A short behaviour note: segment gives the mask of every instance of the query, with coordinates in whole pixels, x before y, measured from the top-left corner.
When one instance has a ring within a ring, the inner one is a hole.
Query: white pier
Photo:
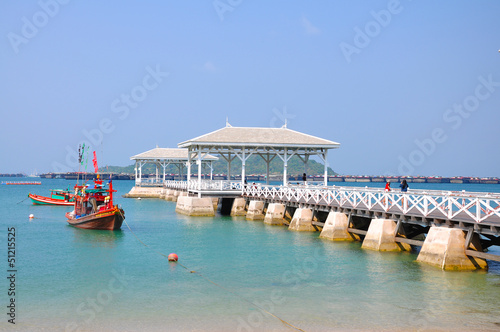
[[[177,202],[176,211],[183,214],[201,216],[214,216],[219,207],[222,214],[237,216],[246,215],[245,220],[262,220],[269,225],[286,225],[290,230],[312,232],[322,230],[321,238],[334,241],[363,241],[362,248],[381,251],[394,251],[411,250],[411,246],[421,246],[417,261],[436,266],[444,270],[470,270],[487,268],[487,260],[500,261],[500,256],[487,252],[490,246],[500,246],[500,194],[486,193],[415,190],[404,192],[370,188],[328,186],[328,150],[339,148],[339,143],[291,130],[287,128],[255,128],[233,127],[226,122],[226,127],[178,144],[178,148],[183,148],[181,157],[166,156],[153,151],[134,157],[138,164],[139,180],[137,184],[141,186],[141,168],[144,163],[151,162],[164,169],[168,162],[177,162],[181,173],[183,164],[187,169],[187,181],[177,181],[163,180],[157,197]],[[316,158],[324,163],[323,184],[302,181],[295,185],[288,183],[288,162],[295,156],[304,163],[304,174],[310,157]],[[223,158],[227,163],[229,180],[231,175],[231,162],[237,158],[241,161],[241,181],[217,181],[203,178],[201,169],[204,163],[213,161],[213,155]],[[258,156],[265,161],[267,169],[266,185],[245,182],[246,164],[251,156]],[[276,157],[283,162],[283,186],[269,186],[270,164]],[[197,167],[197,177],[192,176],[191,167]],[[159,181],[158,170],[154,181]]]

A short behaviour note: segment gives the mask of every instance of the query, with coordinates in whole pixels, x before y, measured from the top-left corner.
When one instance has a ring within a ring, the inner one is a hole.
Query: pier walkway
[[[169,180],[164,183],[165,188],[187,191],[194,194],[236,197],[240,196],[272,202],[281,202],[289,204],[309,206],[324,212],[341,209],[356,211],[363,215],[367,213],[378,214],[393,214],[407,221],[417,220],[440,221],[461,225],[466,224],[473,224],[487,232],[489,228],[496,236],[500,230],[500,194],[479,192],[428,190],[412,190],[404,193],[397,190],[386,191],[380,188],[343,187],[339,186],[307,185],[274,186],[259,183],[242,185],[241,181],[207,180],[173,181]]]
[[[212,180],[197,180],[181,181],[167,180],[164,184],[165,188],[176,190],[181,190],[200,196],[232,197],[233,198],[242,196],[242,185],[241,181]]]
[[[429,190],[414,190],[404,193],[397,190],[387,191],[377,188],[306,186],[279,186],[258,185],[248,186],[242,191],[242,196],[272,201],[281,201],[298,205],[310,206],[320,210],[342,209],[354,212],[358,211],[362,214],[371,213],[375,215],[386,214],[397,215],[399,219],[407,221],[423,220],[432,221],[447,221],[454,224],[474,224],[482,228],[487,232],[490,228],[493,233],[498,234],[500,226],[500,194],[496,193],[460,192]]]

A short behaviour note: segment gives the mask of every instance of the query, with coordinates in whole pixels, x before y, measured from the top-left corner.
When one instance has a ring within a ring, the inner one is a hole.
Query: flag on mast
[[[97,162],[96,153],[97,152],[93,151],[93,164],[95,172],[96,174],[98,171],[98,166]]]
[[[83,160],[85,147],[85,143],[83,143],[83,147],[81,144],[79,147],[78,154],[79,152],[79,161],[80,165],[83,165]]]

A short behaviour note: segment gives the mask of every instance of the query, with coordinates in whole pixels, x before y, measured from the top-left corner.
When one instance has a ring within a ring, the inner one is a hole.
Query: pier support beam
[[[246,216],[246,220],[264,220],[265,216],[263,212],[264,210],[264,201],[261,201],[253,200],[249,202],[249,205],[248,210]]]
[[[213,197],[211,198],[212,200],[214,211],[215,213],[218,209],[219,201],[219,198],[217,197]]]
[[[313,214],[311,209],[305,208],[297,208],[294,214],[289,226],[288,230],[299,231],[314,231],[318,230],[312,225]]]
[[[177,213],[184,214],[190,216],[214,216],[215,214],[211,197],[206,197],[198,198],[200,197],[179,196],[177,201],[176,210]]]
[[[387,219],[372,219],[369,226],[367,233],[363,241],[362,246],[363,249],[368,249],[378,251],[411,251],[411,246],[405,243],[401,243],[395,242],[395,235],[397,223],[393,220]]]
[[[349,219],[347,215],[343,213],[331,211],[328,215],[327,219],[324,224],[323,229],[319,237],[335,241],[354,241],[360,239],[357,234],[352,234],[348,232],[349,223]]]
[[[232,206],[230,215],[233,216],[245,216],[246,214],[245,208],[246,202],[247,201],[243,198],[239,197],[240,198],[235,198]]]
[[[432,226],[426,237],[425,241],[417,258],[417,261],[438,267],[444,270],[466,270],[487,269],[487,262],[481,258],[470,257],[465,255],[466,236],[465,232],[459,229]]]
[[[283,217],[285,210],[285,206],[284,204],[274,203],[270,203],[269,205],[264,219],[264,223],[271,225],[283,225]]]
[[[166,189],[165,192],[164,199],[167,201],[173,201],[173,197],[174,191],[170,189]]]
[[[289,225],[292,219],[296,209],[296,207],[288,206],[286,206],[285,212],[283,217],[287,224]]]
[[[128,198],[159,198],[161,197],[161,193],[163,188],[157,187],[142,187],[134,186],[130,191],[130,192],[124,195],[123,196],[123,197]]]

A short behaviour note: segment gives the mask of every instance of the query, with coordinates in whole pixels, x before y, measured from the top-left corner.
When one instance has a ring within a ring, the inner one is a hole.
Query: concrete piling
[[[295,231],[318,231],[312,224],[313,216],[312,210],[308,208],[297,208],[293,216],[288,229]]]
[[[249,204],[248,210],[246,215],[246,219],[249,220],[264,220],[265,217],[264,212],[264,201],[251,200]]]
[[[245,216],[246,214],[245,208],[246,204],[246,200],[245,199],[240,197],[241,198],[235,198],[232,206],[230,215],[233,216]]]
[[[264,223],[271,225],[283,225],[283,217],[285,210],[285,206],[284,204],[276,203],[270,203],[267,210],[264,220]]]
[[[214,216],[215,214],[213,206],[212,199],[208,197],[203,198],[184,196],[179,196],[177,200],[176,211],[177,213],[184,214],[190,216]]]
[[[324,224],[323,229],[320,235],[320,239],[321,238],[329,239],[335,241],[353,241],[361,239],[357,234],[352,234],[348,232],[349,222],[348,217],[345,213],[331,211],[328,215],[327,219]]]
[[[372,219],[369,226],[367,233],[363,241],[362,246],[363,249],[368,249],[378,251],[410,251],[412,247],[408,244],[404,243],[397,243],[395,240],[395,233],[397,224],[394,220],[388,219]]]
[[[123,196],[123,197],[128,198],[135,198],[139,197],[144,198],[160,198],[162,193],[163,188],[157,187],[142,187],[134,186],[130,191],[130,192],[124,195]]]
[[[487,269],[488,266],[485,260],[478,258],[473,258],[465,255],[466,233],[459,229],[434,226],[430,228],[416,261],[439,267],[443,270],[466,270]]]

